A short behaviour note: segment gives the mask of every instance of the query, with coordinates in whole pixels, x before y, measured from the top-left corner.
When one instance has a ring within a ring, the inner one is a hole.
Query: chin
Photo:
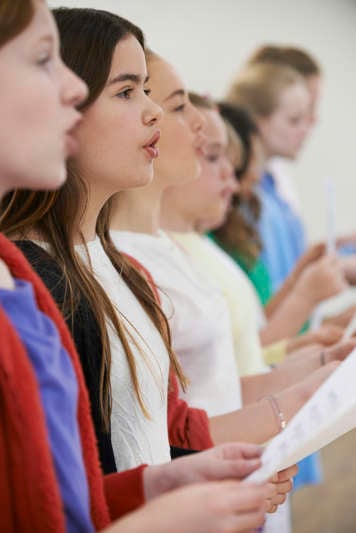
[[[44,175],[42,177],[37,175],[35,180],[31,180],[30,183],[26,184],[25,188],[42,191],[53,191],[58,189],[63,186],[66,180],[66,171],[65,169],[61,172],[51,172],[53,173],[48,172]]]
[[[138,171],[137,175],[130,180],[129,181],[126,188],[138,188],[147,186],[151,184],[154,178],[154,176],[153,172],[145,172],[139,173]]]

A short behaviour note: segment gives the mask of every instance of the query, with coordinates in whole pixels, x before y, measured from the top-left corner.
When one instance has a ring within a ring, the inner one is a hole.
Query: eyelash
[[[130,96],[134,89],[132,88],[128,88],[116,94],[116,96],[121,98],[128,99],[129,99]],[[144,93],[148,96],[150,96],[151,92],[151,89],[144,89]]]
[[[132,88],[128,88],[124,90],[123,90],[116,94],[117,97],[125,99],[129,99],[131,92],[132,94],[133,89]]]
[[[175,110],[172,111],[176,112],[180,112],[184,111],[184,110],[186,106],[185,104],[181,104],[181,105],[173,109]]]
[[[209,162],[217,162],[219,160],[219,156],[211,156],[207,155],[205,159]]]
[[[40,66],[47,66],[50,62],[52,58],[50,54],[49,53],[42,57],[38,60],[37,59],[37,64]]]

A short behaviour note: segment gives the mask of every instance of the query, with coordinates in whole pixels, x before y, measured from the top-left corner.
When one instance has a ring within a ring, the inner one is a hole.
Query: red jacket
[[[17,334],[0,307],[0,530],[9,533],[44,533],[65,531],[64,515],[48,442],[44,416],[35,375],[24,348]],[[103,477],[99,463],[94,432],[90,414],[89,402],[79,361],[70,335],[60,313],[47,290],[16,247],[0,234],[0,257],[8,266],[13,276],[31,282],[34,288],[38,307],[56,323],[62,342],[72,361],[77,378],[79,390],[78,403],[78,422],[89,488],[92,519],[96,530],[101,530],[110,523],[110,516],[114,519],[142,504],[144,500],[142,478],[143,466],[123,473]]]

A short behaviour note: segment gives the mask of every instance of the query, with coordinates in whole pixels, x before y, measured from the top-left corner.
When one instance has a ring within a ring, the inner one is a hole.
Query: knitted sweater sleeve
[[[141,465],[141,466],[124,472],[116,473],[104,476],[104,488],[111,519],[116,520],[125,514],[135,510],[145,502],[143,480],[143,472],[146,465]]]
[[[208,417],[206,411],[196,408],[190,407],[184,400],[179,397],[179,385],[175,374],[171,371],[170,376],[170,386],[168,400],[168,423],[169,439],[171,446],[175,446],[199,451],[207,449],[214,445],[210,434]]]

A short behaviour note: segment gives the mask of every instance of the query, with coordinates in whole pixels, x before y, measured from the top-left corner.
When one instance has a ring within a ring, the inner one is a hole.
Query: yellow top
[[[266,364],[271,365],[275,365],[281,363],[285,358],[287,354],[287,340],[281,340],[265,347],[264,346],[263,352],[264,360]]]
[[[209,239],[194,232],[187,233],[171,233],[172,238],[182,246],[192,258],[197,268],[201,270],[224,295],[228,304],[230,312],[234,342],[235,354],[240,376],[257,374],[269,370],[264,360],[262,347],[260,341],[258,329],[260,306],[254,287],[245,273],[228,255]]]

